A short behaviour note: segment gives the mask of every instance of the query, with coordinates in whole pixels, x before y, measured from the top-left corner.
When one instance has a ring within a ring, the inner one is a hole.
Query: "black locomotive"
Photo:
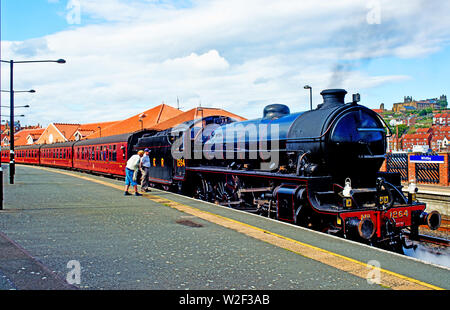
[[[262,119],[239,122],[223,117],[213,117],[191,121],[176,128],[141,137],[134,149],[150,148],[152,165],[150,172],[150,180],[154,186],[161,184],[166,189],[172,189],[199,199],[256,213],[333,234],[400,251],[404,243],[403,232],[408,228],[412,237],[418,234],[418,225],[428,224],[432,230],[440,227],[440,216],[438,212],[425,213],[425,204],[415,201],[413,192],[407,197],[403,194],[399,174],[378,172],[385,158],[387,127],[375,112],[359,104],[359,95],[353,95],[353,102],[345,103],[344,99],[347,92],[341,89],[322,90],[323,102],[311,111],[291,113],[286,105],[275,104],[265,107]]]

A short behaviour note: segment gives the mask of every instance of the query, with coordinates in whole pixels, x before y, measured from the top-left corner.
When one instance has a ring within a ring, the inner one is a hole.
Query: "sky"
[[[14,87],[16,91],[34,89],[36,93],[16,93],[15,102],[16,106],[29,104],[30,108],[16,108],[16,114],[26,114],[20,120],[23,125],[47,125],[52,122],[81,123],[121,120],[163,103],[177,107],[177,98],[183,111],[199,106],[221,108],[250,119],[261,117],[264,106],[274,103],[287,104],[292,112],[309,110],[309,92],[302,87],[310,84],[313,89],[313,107],[322,102],[320,91],[329,88],[345,88],[348,92],[346,101],[351,101],[351,93],[361,93],[361,104],[377,109],[382,102],[388,109],[408,95],[418,100],[438,97],[443,94],[450,95],[449,73],[450,61],[450,1],[432,0],[295,0],[179,0],[1,0],[1,60],[41,60],[66,59],[66,64],[44,63],[14,64]],[[9,90],[9,64],[1,64],[1,89]],[[9,93],[1,92],[2,105],[9,105]],[[8,108],[2,108],[2,116],[9,113]]]

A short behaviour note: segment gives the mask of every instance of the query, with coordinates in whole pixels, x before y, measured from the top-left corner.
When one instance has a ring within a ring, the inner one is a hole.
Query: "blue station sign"
[[[410,162],[415,163],[444,163],[444,156],[440,155],[411,155],[410,158]]]

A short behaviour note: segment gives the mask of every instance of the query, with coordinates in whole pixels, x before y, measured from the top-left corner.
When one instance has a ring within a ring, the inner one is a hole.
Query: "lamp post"
[[[309,89],[310,91],[310,110],[312,110],[312,87],[308,85],[306,85],[305,84],[304,89]]]
[[[12,127],[10,135],[11,139],[10,144],[10,162],[9,166],[10,174],[10,184],[14,184],[15,167],[14,144],[14,129],[13,131],[14,125],[14,95],[13,80],[14,76],[13,72],[14,64],[27,63],[34,63],[53,62],[63,64],[67,62],[63,59],[59,59],[57,60],[42,60],[20,61],[16,61],[12,60],[8,61],[4,60],[0,60],[1,62],[10,64],[10,91],[9,89],[10,95],[10,123]],[[1,190],[1,202],[1,206],[3,203],[3,193]],[[4,171],[0,171],[1,175]],[[3,183],[0,185],[3,186]]]

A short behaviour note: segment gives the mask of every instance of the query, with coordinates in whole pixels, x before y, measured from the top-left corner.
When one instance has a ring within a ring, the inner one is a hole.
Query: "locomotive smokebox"
[[[334,108],[340,105],[344,105],[345,103],[344,99],[346,94],[347,94],[347,91],[343,89],[326,89],[328,90],[324,90],[320,93],[323,97],[324,102],[318,107],[326,109],[330,108]]]

